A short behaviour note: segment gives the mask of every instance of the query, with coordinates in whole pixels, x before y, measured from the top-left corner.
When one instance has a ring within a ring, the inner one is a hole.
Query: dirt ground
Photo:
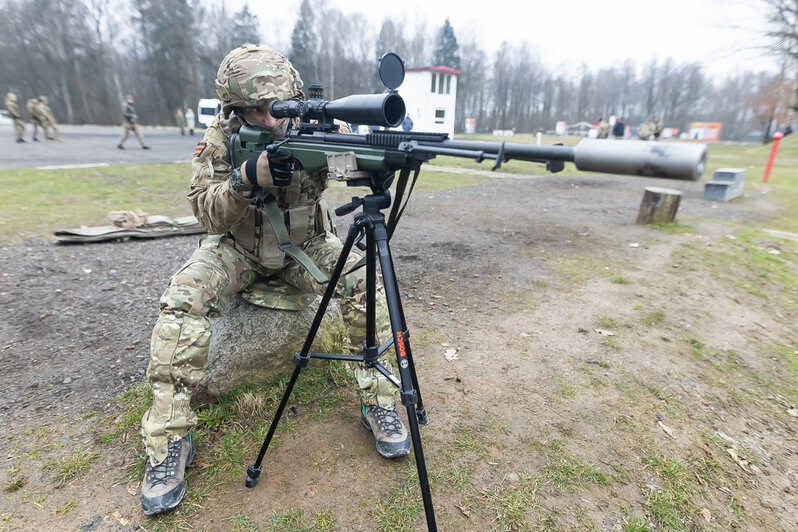
[[[702,200],[703,184],[623,177],[557,176],[495,181],[465,188],[415,195],[391,243],[429,423],[422,431],[429,470],[434,472],[458,463],[469,469],[470,494],[433,480],[432,494],[440,530],[503,529],[495,500],[548,467],[559,446],[612,477],[608,484],[586,482],[563,489],[549,476],[537,483],[526,510],[531,517],[520,529],[619,530],[629,515],[645,516],[646,493],[666,486],[651,456],[674,456],[687,463],[716,463],[712,478],[690,479],[700,492],[692,494],[707,529],[793,530],[798,520],[798,440],[790,403],[773,391],[754,395],[757,376],[778,381],[784,362],[766,355],[763,346],[797,346],[798,322],[790,311],[722,281],[711,269],[688,267],[679,252],[692,246],[722,248],[745,222],[767,216],[776,207],[763,189],[730,203]],[[67,446],[100,447],[92,411],[115,417],[112,398],[143,378],[158,298],[169,277],[198,244],[196,236],[171,239],[63,246],[39,240],[0,247],[0,391],[0,435],[8,467],[29,467],[27,491],[6,492],[0,501],[0,530],[154,530],[158,525],[140,514],[137,483],[126,480],[121,472],[131,456],[103,457],[89,472],[36,502],[35,490],[54,486],[53,473],[32,467],[41,459],[27,451],[38,427],[57,427],[41,434]],[[413,461],[387,462],[375,456],[368,434],[359,425],[355,392],[350,415],[315,422],[300,415],[277,452],[268,455],[259,487],[244,489],[242,473],[258,449],[245,449],[240,478],[222,480],[205,499],[192,526],[212,530],[249,529],[230,517],[244,514],[256,529],[266,528],[275,514],[294,507],[309,513],[330,508],[338,530],[377,530],[368,509],[387,497],[388,489],[415,467]],[[693,232],[669,232],[633,224],[644,186],[677,188],[685,193],[678,216]],[[699,344],[704,352],[735,352],[740,369],[728,374],[695,353]],[[467,434],[485,449],[475,451],[459,444]],[[425,530],[422,510],[412,528]],[[77,504],[69,511],[54,510],[73,499]],[[5,486],[12,474],[2,470],[0,480]]]

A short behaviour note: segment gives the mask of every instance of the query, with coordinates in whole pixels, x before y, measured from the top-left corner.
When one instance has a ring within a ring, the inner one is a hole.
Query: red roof
[[[410,68],[406,69],[407,72],[420,71],[430,71],[458,75],[462,74],[462,71],[450,67],[442,66],[425,66],[427,67]]]

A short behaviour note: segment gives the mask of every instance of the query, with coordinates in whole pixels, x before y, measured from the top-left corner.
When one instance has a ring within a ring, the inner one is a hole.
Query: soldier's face
[[[253,126],[263,128],[271,132],[273,137],[279,137],[284,134],[287,123],[287,119],[275,119],[269,112],[267,104],[262,106],[253,108],[247,108],[243,109],[243,116],[246,122]]]

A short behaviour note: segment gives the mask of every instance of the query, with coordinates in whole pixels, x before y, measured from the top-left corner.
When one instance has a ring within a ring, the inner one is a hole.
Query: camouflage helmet
[[[296,96],[304,97],[302,90],[303,83],[298,73],[285,56],[265,45],[244,44],[230,52],[221,62],[215,82],[217,95],[222,103],[222,112],[226,119],[234,107],[253,107],[260,106],[274,99],[286,100]]]

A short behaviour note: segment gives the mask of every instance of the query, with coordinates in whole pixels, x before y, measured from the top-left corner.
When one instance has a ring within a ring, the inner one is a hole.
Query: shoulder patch
[[[203,140],[198,143],[196,148],[193,154],[193,157],[197,157],[202,153],[206,146],[206,141]]]

